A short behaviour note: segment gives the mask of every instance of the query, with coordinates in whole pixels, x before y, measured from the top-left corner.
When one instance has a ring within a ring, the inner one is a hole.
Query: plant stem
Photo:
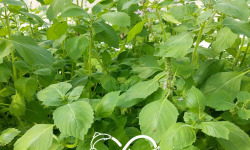
[[[247,55],[250,43],[249,42],[246,48],[246,50],[243,57],[241,61],[240,68],[242,66]]]
[[[167,36],[162,22],[158,9],[156,7],[156,15],[158,18],[161,28],[162,29],[165,41],[167,41]]]
[[[93,55],[97,60],[100,64],[105,74],[108,74],[108,70],[106,68],[97,54],[96,52],[95,54],[94,50],[92,53]]]
[[[7,13],[7,8],[5,4],[4,6],[5,16],[7,29],[8,31],[8,38],[12,37],[11,36],[11,31],[10,27]],[[14,65],[15,60],[15,56],[13,50],[11,53],[12,62],[13,72],[14,78],[14,82],[17,78],[17,71]]]
[[[71,144],[64,144],[65,147],[70,148],[71,148],[71,149],[76,147],[78,145],[79,141],[78,137],[77,139],[76,137],[75,143]]]
[[[201,26],[198,36],[196,43],[196,45],[194,49],[194,51],[192,57],[192,63],[195,64],[197,56],[197,51],[201,40],[203,31],[205,26],[204,27],[205,24],[204,22],[204,25]]]
[[[242,40],[241,45],[238,52],[237,53],[235,60],[233,63],[233,67],[232,70],[236,65],[237,67],[237,63],[239,59],[240,55],[244,45],[245,39],[245,35],[244,35]]]
[[[0,103],[0,105],[6,106],[10,106],[10,104]]]
[[[89,77],[91,80],[92,69],[91,60],[92,56],[92,52],[93,38],[92,25],[92,19],[91,21],[91,25],[90,36],[90,40],[89,53],[89,60],[88,65],[89,63],[89,69],[88,67],[89,71]]]

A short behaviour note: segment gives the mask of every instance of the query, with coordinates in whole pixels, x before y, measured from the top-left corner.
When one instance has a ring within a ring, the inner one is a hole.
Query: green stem
[[[245,35],[244,35],[242,40],[241,45],[238,52],[237,53],[235,60],[233,63],[233,69],[236,65],[237,67],[237,63],[239,59],[240,55],[244,45],[245,39]]]
[[[89,77],[91,80],[92,68],[91,61],[92,55],[92,51],[93,39],[92,26],[92,22],[91,20],[91,25],[90,38],[89,54],[89,60],[88,65],[89,63],[89,69],[88,67],[89,71]]]
[[[125,46],[127,42],[127,38],[126,38],[124,43],[121,48],[116,54],[115,56],[117,56],[125,50]]]
[[[73,78],[74,74],[74,63],[72,63],[71,70],[71,78]]]
[[[204,31],[204,26],[205,24],[201,26],[198,36],[196,43],[196,47],[195,45],[194,51],[192,57],[192,63],[195,64],[197,56],[197,51],[202,37],[203,29]]]
[[[105,74],[108,74],[108,70],[107,69],[102,62],[98,55],[98,54],[93,51],[93,53],[92,51],[93,55],[97,60],[100,64]]]
[[[5,4],[4,6],[5,14],[6,24],[8,32],[8,38],[12,37],[11,36],[11,31],[10,27],[7,13],[7,8]],[[13,72],[14,78],[14,82],[17,78],[17,71],[15,65],[14,67],[15,57],[13,50],[11,53],[12,62]]]
[[[156,15],[158,18],[161,28],[162,29],[165,40],[166,42],[167,40],[167,36],[162,22],[158,9],[156,7]]]
[[[70,148],[71,148],[71,149],[76,147],[78,145],[79,141],[78,137],[77,139],[76,137],[75,143],[71,144],[64,144],[65,147]]]
[[[250,43],[249,42],[246,48],[246,50],[243,57],[241,61],[240,68],[242,66],[247,55]]]
[[[81,2],[81,6],[83,9],[83,4],[84,0],[82,0]]]
[[[0,105],[6,106],[10,106],[10,104],[0,103]]]

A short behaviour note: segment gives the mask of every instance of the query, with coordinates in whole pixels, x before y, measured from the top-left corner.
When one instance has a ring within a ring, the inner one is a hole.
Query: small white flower
[[[139,14],[140,17],[142,17],[143,13],[143,11],[142,11],[138,9],[138,10],[133,13],[138,14]]]
[[[182,101],[183,99],[181,96],[178,100],[177,98],[178,101]]]

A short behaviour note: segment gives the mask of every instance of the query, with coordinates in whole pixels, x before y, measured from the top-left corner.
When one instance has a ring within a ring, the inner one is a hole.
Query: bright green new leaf
[[[243,119],[248,120],[250,117],[250,110],[242,109],[241,109],[237,112],[239,117]]]
[[[137,23],[129,32],[127,36],[127,42],[129,42],[134,39],[137,34],[141,33],[141,32],[146,21],[142,21],[138,23]]]
[[[222,138],[228,140],[229,130],[228,128],[224,126],[223,122],[202,122],[201,124],[202,128],[202,132],[203,132],[208,135],[211,136],[219,138]]]
[[[181,23],[180,22],[174,18],[171,14],[166,12],[162,12],[162,17],[165,21],[177,24]]]
[[[67,53],[68,56],[75,60],[76,60],[83,55],[83,53],[89,45],[90,43],[88,39],[84,36],[77,36],[72,38],[71,38],[66,41],[65,45],[65,49]]]
[[[173,125],[165,132],[160,144],[160,148],[165,150],[182,149],[186,147],[191,145],[191,144],[195,142],[196,138],[196,136],[195,132],[191,126],[183,123],[177,123]]]
[[[21,1],[13,0],[2,0],[1,3],[9,5],[20,6],[26,5],[25,4],[25,2]]]
[[[139,98],[145,98],[147,97],[157,90],[159,87],[158,81],[152,80],[147,80],[149,81],[144,81],[134,85],[128,89],[125,96],[126,100],[129,100]]]
[[[68,1],[69,3],[69,0],[53,0],[53,1],[50,5],[48,9],[46,14],[48,19],[51,21],[55,18],[57,17],[57,16],[65,6]]]
[[[111,92],[105,95],[95,106],[95,112],[96,116],[100,117],[101,118],[109,117],[112,113],[113,112],[116,105],[117,104],[120,92],[121,91],[117,91],[115,92]]]
[[[26,104],[24,98],[18,93],[17,92],[15,96],[14,94],[10,107],[9,106],[9,110],[11,114],[19,117],[24,115],[26,110]]]
[[[0,65],[2,62],[4,57],[8,56],[11,52],[12,50],[13,52],[14,48],[13,44],[7,41],[3,40],[1,40],[0,43]]]
[[[91,107],[87,102],[83,101],[77,101],[70,104],[65,105],[58,108],[54,111],[53,116],[54,121],[57,127],[59,128],[60,132],[68,136],[72,136],[78,138],[82,140],[84,139],[85,134],[87,134],[88,130],[93,122],[94,116],[93,111]]]
[[[121,27],[131,26],[130,25],[130,17],[127,13],[121,12],[108,12],[110,13],[103,14],[101,17],[107,22],[112,24],[117,25]]]
[[[63,21],[65,22],[58,22],[54,24],[48,29],[46,33],[48,41],[49,40],[56,40],[60,38],[65,32],[66,34],[66,32],[68,28],[67,22]]]
[[[0,74],[0,83],[3,82],[8,82],[8,81],[10,77],[12,72],[10,68],[7,64],[3,63],[4,64],[0,64],[0,71],[1,69]]]
[[[61,83],[53,84],[38,92],[37,95],[38,99],[43,102],[43,105],[52,106],[58,106],[63,105],[66,101],[66,93],[71,89],[72,85],[68,83],[63,82],[59,82]]]
[[[186,32],[187,33],[182,33],[178,35],[172,36],[171,36],[165,44],[160,47],[160,51],[156,54],[157,56],[166,57],[182,58],[183,57],[188,53],[188,49],[193,45],[193,39],[191,34]]]
[[[228,140],[220,138],[217,138],[217,140],[225,150],[249,150],[250,146],[250,139],[248,135],[244,131],[234,124],[226,121],[222,123],[224,124],[223,125],[228,128],[229,132],[230,131],[228,136],[229,138]]]
[[[166,99],[165,100],[161,100],[155,101],[144,106],[139,115],[139,120],[140,128],[142,132],[142,134],[147,135],[151,137],[158,143],[171,125],[175,124],[177,120],[178,114],[178,112],[176,108],[171,102]]]
[[[11,142],[20,132],[20,131],[14,128],[9,128],[1,132],[0,137],[0,147],[3,146],[4,146]]]
[[[249,8],[247,4],[244,0],[238,0],[236,1],[226,1],[218,2],[218,3],[214,5],[214,8],[218,11],[228,15],[233,16],[241,20],[247,21],[249,16]]]
[[[214,51],[218,54],[224,50],[228,48],[232,47],[232,46],[237,38],[238,37],[236,33],[235,35],[229,28],[225,27],[223,28],[219,31],[217,37],[216,35],[216,39],[212,44],[213,49],[214,47]]]
[[[226,18],[223,20],[223,24],[227,26],[227,27],[231,29],[231,31],[237,34],[242,34],[248,37],[250,37],[250,22],[241,21],[237,21],[231,18]]]
[[[131,0],[127,1],[126,3],[124,3],[122,8],[123,10],[129,8],[131,5],[136,4],[137,4],[141,1],[139,0]]]
[[[36,91],[38,87],[38,84],[36,79],[32,77],[29,78],[23,77],[15,81],[15,87],[18,92],[28,100],[31,100]]]
[[[79,86],[75,88],[69,93],[68,98],[69,102],[71,102],[79,99],[83,91],[84,86]]]
[[[63,7],[63,8],[61,12],[61,17],[72,17],[81,16],[85,17],[88,16],[87,12],[81,7],[71,3],[67,4]]]
[[[36,125],[35,125],[25,133],[22,137],[18,139],[14,145],[14,150],[48,150],[52,143],[53,137],[53,126],[55,125],[49,124],[38,124]]]
[[[185,98],[187,107],[193,112],[198,113],[199,115],[204,111],[205,107],[205,98],[203,93],[198,89],[193,86],[187,93]]]

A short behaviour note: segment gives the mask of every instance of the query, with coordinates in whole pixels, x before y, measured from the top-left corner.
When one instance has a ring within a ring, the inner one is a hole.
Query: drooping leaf
[[[151,137],[158,143],[171,125],[175,124],[177,120],[178,114],[178,112],[176,108],[170,101],[166,100],[159,100],[148,104],[149,105],[144,106],[139,115],[139,120],[140,128],[142,132],[142,134],[147,135]]]
[[[202,122],[201,124],[202,128],[202,132],[203,132],[208,135],[211,136],[219,138],[222,138],[228,140],[229,136],[228,136],[230,131],[229,130],[227,127],[226,128],[222,122]]]
[[[11,142],[20,132],[20,131],[14,128],[9,128],[1,132],[0,137],[0,146],[4,146]]]
[[[236,17],[238,19],[242,20],[247,21],[249,17],[249,8],[247,4],[244,0],[239,0],[235,1],[226,1],[218,2],[218,3],[214,5],[214,8],[218,11],[228,15]]]
[[[158,82],[154,80],[147,80],[149,81],[144,81],[134,85],[128,89],[125,96],[126,100],[129,100],[139,98],[145,98],[147,97],[157,90],[159,86]]]
[[[53,84],[42,90],[38,92],[37,96],[39,100],[43,102],[43,105],[52,106],[59,106],[64,104],[65,100],[66,93],[71,89],[72,85],[68,83],[62,82],[61,83]]]
[[[232,47],[232,46],[237,38],[238,36],[232,32],[229,28],[225,27],[223,28],[219,31],[217,37],[216,35],[216,40],[212,43],[212,47],[213,47],[215,52],[218,54],[224,50],[228,48]]]
[[[18,93],[16,93],[15,97],[14,95],[11,103],[11,104],[9,108],[9,110],[11,114],[19,117],[24,115],[26,110],[26,106],[24,98]]]
[[[46,33],[48,41],[49,40],[56,40],[58,39],[67,31],[68,27],[67,22],[63,21],[65,22],[58,22],[54,24],[48,29]]]
[[[95,112],[96,116],[103,118],[108,117],[111,115],[114,110],[115,107],[117,103],[119,97],[120,91],[115,91],[117,92],[111,92],[105,95],[95,106]]]
[[[44,150],[48,150],[52,143],[53,137],[53,126],[55,125],[49,124],[39,124],[35,125],[25,133],[22,137],[18,139],[14,145],[14,150],[25,150],[29,149]]]
[[[89,45],[90,44],[88,39],[84,36],[76,36],[78,37],[74,37],[67,40],[65,44],[65,50],[67,51],[67,55],[73,59],[76,60],[83,55],[83,53]]]
[[[142,21],[138,23],[137,23],[129,32],[127,36],[127,42],[129,42],[134,39],[137,34],[141,33],[141,32],[146,21]]]
[[[237,34],[242,34],[248,37],[250,37],[250,32],[249,27],[250,29],[250,24],[249,22],[241,21],[235,21],[234,19],[230,18],[226,18],[223,20],[223,24],[227,26],[227,27],[231,29],[231,31]]]
[[[121,27],[131,26],[130,25],[130,16],[127,14],[123,12],[108,12],[110,13],[106,13],[101,16],[105,21],[112,24],[113,25],[117,25]]]
[[[182,149],[186,147],[191,145],[191,144],[195,142],[196,138],[196,136],[195,132],[191,126],[183,123],[177,123],[175,124],[168,128],[169,129],[165,132],[160,144],[160,148],[166,150],[178,149]]]
[[[187,107],[193,112],[198,113],[199,115],[204,111],[205,107],[205,98],[203,93],[198,89],[193,86],[187,93],[186,96],[185,100],[186,100]]]
[[[36,79],[32,77],[28,78],[22,77],[15,81],[15,87],[18,92],[28,100],[31,100],[36,91],[38,87],[38,84]]]
[[[53,0],[53,1],[50,5],[46,13],[48,19],[51,21],[55,18],[57,17],[57,16],[61,11],[64,7],[66,5],[64,4],[70,1],[68,0]]]
[[[190,33],[181,33],[181,34],[173,36],[170,37],[167,42],[160,47],[160,51],[156,54],[157,56],[166,57],[181,58],[185,56],[188,52],[188,49],[191,48],[191,47],[193,43],[193,39]]]
[[[73,136],[82,140],[83,140],[85,135],[93,122],[94,116],[93,111],[91,107],[87,102],[83,101],[77,101],[70,104],[65,105],[58,108],[54,111],[53,116],[54,121],[57,127],[59,128],[60,132],[68,136]],[[65,121],[65,118],[67,118],[67,121]]]
[[[72,17],[81,16],[85,17],[88,16],[87,12],[81,7],[71,3],[67,4],[63,7],[63,8],[61,12],[61,17]]]

